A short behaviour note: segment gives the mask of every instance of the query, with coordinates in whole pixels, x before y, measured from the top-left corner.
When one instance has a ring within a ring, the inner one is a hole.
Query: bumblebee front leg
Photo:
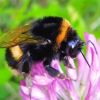
[[[47,59],[46,59],[43,64],[44,64],[44,66],[49,75],[53,77],[58,77],[62,79],[66,78],[65,77],[65,75],[61,73],[56,69],[51,66],[51,61],[53,60]]]
[[[67,56],[63,56],[65,57],[62,59],[64,61],[64,65],[68,67],[69,68],[73,68]]]

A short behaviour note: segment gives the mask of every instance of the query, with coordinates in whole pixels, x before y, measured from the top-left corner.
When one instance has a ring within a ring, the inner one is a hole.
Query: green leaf
[[[12,77],[12,73],[11,73],[10,69],[7,68],[7,67],[3,67],[5,68],[0,69],[0,85],[5,83]]]

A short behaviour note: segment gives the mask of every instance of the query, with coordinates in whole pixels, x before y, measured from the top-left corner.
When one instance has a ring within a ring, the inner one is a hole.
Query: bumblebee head
[[[77,32],[71,28],[68,33],[67,42],[66,41],[67,45],[67,50],[66,51],[68,56],[73,57],[71,58],[75,58],[81,50],[84,43],[85,42],[81,41],[77,34]]]

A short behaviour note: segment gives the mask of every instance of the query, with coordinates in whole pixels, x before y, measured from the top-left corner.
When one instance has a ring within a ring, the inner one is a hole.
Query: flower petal
[[[51,83],[52,83],[52,82],[54,79],[48,76],[47,75],[47,74],[43,75],[35,75],[33,78],[33,84],[43,85],[47,85]]]
[[[71,65],[71,67],[66,66],[66,70],[68,78],[72,79],[73,80],[77,80],[77,70],[76,70],[74,62],[72,58],[69,58],[69,62]]]

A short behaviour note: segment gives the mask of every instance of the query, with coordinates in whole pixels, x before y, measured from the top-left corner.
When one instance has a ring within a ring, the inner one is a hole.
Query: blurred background
[[[98,40],[100,37],[100,0],[0,0],[0,35],[1,35],[8,31],[25,24],[33,20],[33,19],[37,19],[42,17],[45,16],[60,16],[69,20],[74,28],[78,31],[80,37],[83,39],[84,35],[84,32],[86,32],[94,34]],[[0,100],[21,100],[20,96],[19,95],[19,83],[20,77],[16,76],[13,72],[8,66],[6,61],[5,60],[5,49],[0,49]]]

